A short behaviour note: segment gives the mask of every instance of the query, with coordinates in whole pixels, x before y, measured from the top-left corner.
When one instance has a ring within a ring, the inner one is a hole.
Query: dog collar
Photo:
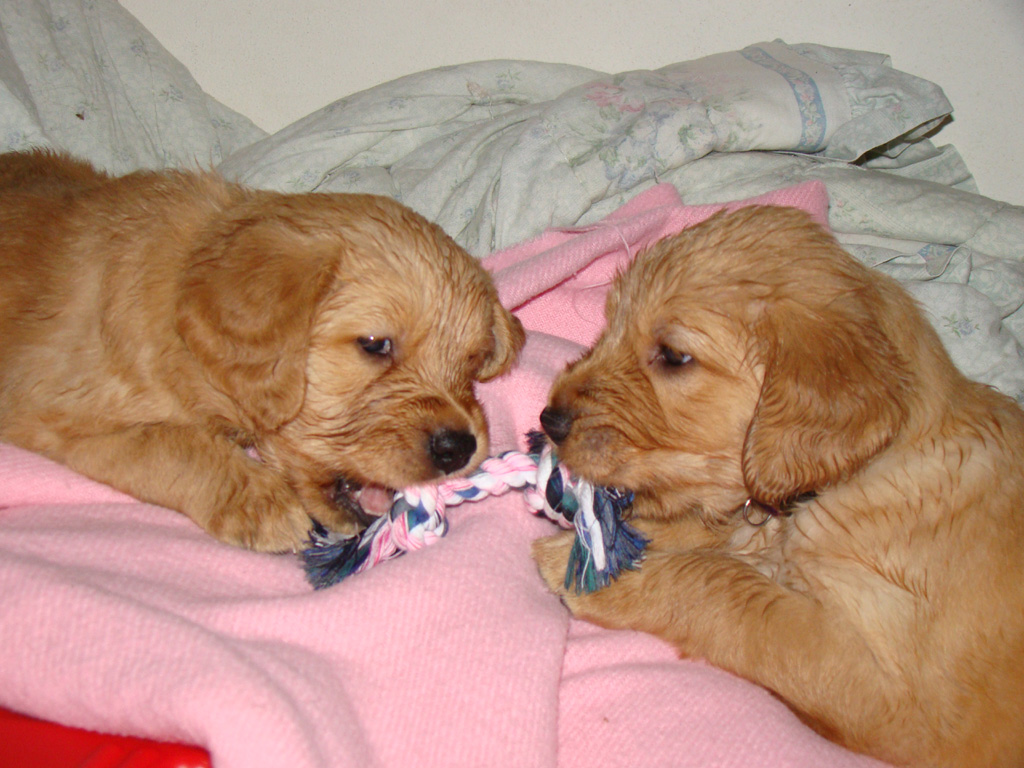
[[[776,517],[782,514],[778,509],[769,505],[756,501],[752,498],[748,498],[744,503],[741,509],[741,513],[745,522],[754,527],[760,527],[766,524],[771,518]]]
[[[757,501],[750,496],[738,510],[746,523],[754,527],[762,527],[771,519],[777,517],[787,517],[793,514],[796,506],[813,499],[817,496],[817,491],[810,491],[801,494],[784,504],[781,508]]]

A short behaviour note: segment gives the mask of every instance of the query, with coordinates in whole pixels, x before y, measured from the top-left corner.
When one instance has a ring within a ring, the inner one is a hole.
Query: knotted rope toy
[[[633,493],[591,484],[569,474],[539,434],[530,433],[530,453],[511,451],[484,460],[476,472],[466,477],[451,479],[437,485],[412,487],[396,492],[391,508],[358,535],[342,537],[316,524],[309,547],[302,553],[307,578],[316,589],[325,588],[377,564],[433,543],[447,532],[446,507],[503,494],[512,489],[522,489],[528,509],[576,533],[565,579],[565,588],[588,594],[605,586],[623,570],[637,568],[648,540],[623,519],[633,500]]]

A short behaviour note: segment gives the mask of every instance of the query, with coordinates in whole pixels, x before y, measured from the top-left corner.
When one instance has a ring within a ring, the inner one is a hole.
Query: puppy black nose
[[[540,417],[540,423],[545,433],[557,444],[562,443],[570,433],[573,421],[573,415],[569,410],[552,406],[548,406],[542,411]]]
[[[457,471],[465,466],[476,451],[477,443],[475,437],[469,432],[446,429],[440,429],[431,435],[429,443],[429,449],[431,460],[436,468],[446,473]]]

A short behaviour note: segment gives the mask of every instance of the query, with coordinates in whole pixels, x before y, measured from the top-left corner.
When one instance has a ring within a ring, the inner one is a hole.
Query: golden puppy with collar
[[[630,628],[660,635],[687,657],[700,657],[768,688],[821,733],[841,744],[901,766],[1024,766],[1024,413],[1013,400],[961,376],[912,298],[894,281],[860,265],[802,211],[757,206],[719,216],[650,248],[618,279],[607,301],[608,326],[594,348],[557,378],[541,421],[568,468],[593,482],[635,491],[634,522],[651,540],[643,563],[596,593],[574,594],[563,584],[572,533],[539,540],[534,549],[543,577],[574,614],[610,628]]]
[[[180,510],[222,541],[262,550],[289,550],[302,546],[313,519],[342,532],[355,532],[365,521],[359,488],[394,488],[468,471],[487,454],[487,427],[472,387],[511,368],[524,339],[520,324],[500,305],[487,272],[439,228],[393,200],[365,195],[285,194],[247,189],[209,173],[139,172],[115,179],[64,155],[38,151],[0,157],[0,439],[38,452],[148,502]]]

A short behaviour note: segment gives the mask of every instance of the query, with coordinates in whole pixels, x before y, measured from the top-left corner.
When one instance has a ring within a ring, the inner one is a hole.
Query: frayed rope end
[[[607,586],[625,570],[634,570],[639,568],[649,539],[623,519],[633,500],[632,494],[609,488],[596,487],[593,493],[592,514],[588,509],[576,518],[576,537],[570,553],[563,587],[579,594],[587,594]]]
[[[366,549],[360,547],[364,537],[360,535],[341,538],[335,537],[319,523],[314,523],[314,527],[310,535],[309,545],[301,554],[307,580],[316,590],[330,586],[359,571],[366,558]]]

